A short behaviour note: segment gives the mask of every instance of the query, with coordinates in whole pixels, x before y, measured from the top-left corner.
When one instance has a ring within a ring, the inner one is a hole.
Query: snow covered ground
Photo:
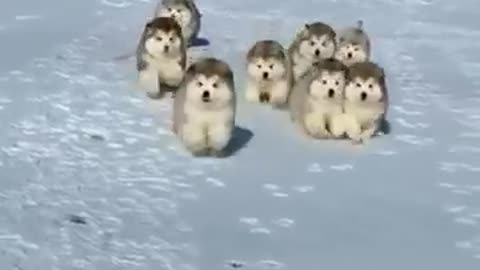
[[[287,44],[297,28],[307,21],[320,20],[341,26],[363,18],[373,41],[373,58],[386,68],[391,96],[390,120],[393,132],[359,148],[349,144],[308,140],[296,132],[285,113],[245,103],[240,99],[238,121],[241,131],[238,142],[244,147],[227,160],[192,159],[169,131],[171,99],[153,104],[131,86],[135,76],[133,60],[113,61],[114,57],[129,51],[135,46],[146,16],[150,15],[154,4],[145,0],[19,0],[0,3],[0,119],[3,127],[0,139],[0,265],[1,270],[139,269],[312,269],[467,270],[480,268],[480,21],[478,17],[480,2],[473,0],[459,2],[443,0],[315,0],[311,1],[197,0],[204,18],[201,36],[210,39],[209,53],[225,60],[233,66],[240,97],[243,84],[243,58],[249,46],[257,39],[274,38]]]

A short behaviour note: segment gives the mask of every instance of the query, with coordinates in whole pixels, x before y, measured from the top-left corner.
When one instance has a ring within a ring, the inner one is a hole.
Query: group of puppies
[[[246,58],[247,81],[244,94],[247,101],[269,104],[276,108],[288,108],[292,121],[306,135],[319,139],[350,139],[355,143],[363,143],[381,131],[388,108],[388,96],[384,69],[370,60],[370,40],[360,20],[357,25],[346,27],[337,32],[328,24],[321,22],[305,24],[296,34],[290,46],[285,49],[279,42],[272,40],[260,40],[249,49]],[[187,53],[193,42],[197,37],[201,26],[201,16],[194,0],[162,0],[156,7],[154,18],[147,22],[137,48],[137,60],[138,82],[150,98],[160,98],[170,91],[174,97],[173,112],[173,131],[189,151],[195,156],[225,156],[225,150],[231,139],[235,123],[237,97],[232,69],[227,63],[214,57],[205,57],[189,63]]]

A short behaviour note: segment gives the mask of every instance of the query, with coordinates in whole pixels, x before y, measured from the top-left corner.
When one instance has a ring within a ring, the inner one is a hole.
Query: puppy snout
[[[333,90],[332,88],[328,90],[328,96],[331,98],[333,98],[335,94],[334,88]]]
[[[347,56],[348,58],[352,58],[353,56],[354,55],[350,52],[348,52]]]
[[[360,97],[362,101],[366,100],[367,96],[367,93],[366,92],[362,92],[360,96]]]
[[[318,56],[320,55],[320,50],[318,49],[315,50],[315,55]]]
[[[164,47],[164,51],[167,52],[169,52],[170,48],[168,45],[165,45]]]
[[[267,72],[263,72],[263,77],[264,79],[268,79],[269,75],[269,73]]]
[[[209,98],[210,96],[210,92],[206,90],[204,92],[203,90],[202,97],[203,98]]]
[[[206,90],[204,92],[203,90],[202,96],[202,100],[204,101],[208,101],[210,98],[210,92]]]

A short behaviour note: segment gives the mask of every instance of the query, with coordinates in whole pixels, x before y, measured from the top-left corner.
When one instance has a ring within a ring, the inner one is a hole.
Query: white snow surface
[[[171,98],[152,103],[132,85],[135,76],[134,59],[114,62],[113,57],[129,52],[135,47],[146,18],[152,14],[154,2],[144,0],[17,0],[0,3],[0,118],[2,125],[0,142],[0,270],[116,270],[270,269],[461,270],[480,269],[480,21],[478,17],[480,1],[420,0],[283,0],[197,0],[203,19],[201,34],[212,42],[207,53],[227,61],[234,69],[239,100],[237,117],[239,150],[227,159],[193,159],[170,132]],[[354,146],[347,142],[315,141],[300,135],[290,122],[286,112],[246,103],[243,98],[244,59],[247,49],[258,39],[274,38],[287,45],[298,28],[308,21],[321,20],[336,26],[348,25],[361,17],[372,38],[373,59],[386,68],[391,104],[388,117],[392,127],[391,134],[376,138],[364,146]]]

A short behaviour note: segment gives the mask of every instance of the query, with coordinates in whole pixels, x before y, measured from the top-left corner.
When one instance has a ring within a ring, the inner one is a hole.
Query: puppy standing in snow
[[[189,151],[195,156],[202,156],[211,155],[219,157],[226,155],[225,149],[231,138],[235,124],[236,102],[233,73],[228,64],[220,60],[213,58],[203,58],[191,65],[187,70],[185,79],[174,101],[173,112],[173,130]]]
[[[137,60],[138,82],[141,88],[146,89],[148,97],[155,98],[159,98],[163,96],[167,88],[174,89],[179,86],[184,76],[186,64],[186,50],[180,26],[172,18],[160,17],[154,19],[147,23],[137,48],[136,54]]]
[[[320,61],[319,60],[333,57],[336,49],[336,34],[332,27],[322,22],[316,22],[309,24],[305,24],[304,28],[298,32],[293,42],[288,49],[288,53],[293,65],[293,70],[294,80],[298,80],[302,75],[306,73],[313,63]]]
[[[331,127],[333,133],[339,136],[345,134],[356,143],[362,143],[374,136],[376,132],[380,131],[385,120],[388,107],[388,93],[386,85],[384,70],[378,64],[371,62],[360,62],[352,65],[349,69],[349,79],[345,89],[344,114],[335,121]]]
[[[170,17],[176,20],[179,25],[180,25],[186,45],[189,47],[192,45],[192,41],[197,37],[200,30],[201,24],[201,15],[196,5],[194,0],[161,0],[161,2],[158,2],[155,12],[155,17]]]
[[[370,39],[368,35],[363,28],[363,21],[359,20],[356,27],[351,26],[343,29],[338,32],[338,43],[337,50],[335,54],[335,58],[343,62],[345,65],[350,66],[355,63],[369,61],[370,57],[371,46]]]
[[[292,74],[290,62],[287,53],[283,47],[279,42],[272,40],[263,40],[255,43],[249,50],[247,54],[247,70],[248,76],[246,85],[246,100],[253,102],[261,102],[270,103],[277,107],[286,104],[289,93],[291,88]]]
[[[332,120],[342,114],[344,94],[344,89],[346,82],[347,68],[344,64],[337,60],[332,58],[328,58],[314,64],[305,75],[300,78],[295,84],[292,90],[289,100],[289,105],[291,118],[295,124],[304,132],[314,138],[323,139],[335,137],[328,131]]]

